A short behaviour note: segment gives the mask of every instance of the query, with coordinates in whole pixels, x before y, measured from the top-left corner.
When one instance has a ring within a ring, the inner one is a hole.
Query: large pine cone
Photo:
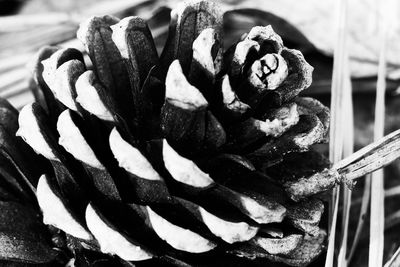
[[[1,159],[26,188],[16,195],[1,190],[3,199],[21,199],[37,209],[32,198],[33,184],[45,224],[54,226],[66,233],[66,244],[62,233],[52,228],[58,250],[72,249],[76,266],[88,264],[94,258],[121,264],[149,260],[184,266],[191,265],[233,264],[244,265],[245,259],[280,262],[293,266],[306,266],[323,251],[326,233],[319,225],[325,205],[315,194],[334,185],[339,179],[332,173],[330,184],[304,193],[296,181],[323,171],[330,163],[319,153],[309,147],[325,141],[329,123],[329,110],[316,100],[297,96],[310,85],[312,69],[299,51],[286,48],[281,39],[270,26],[254,28],[226,51],[222,51],[221,15],[214,3],[193,0],[172,10],[169,36],[162,55],[158,57],[150,32],[145,21],[137,17],[130,17],[119,20],[111,16],[94,17],[82,24],[77,36],[83,43],[91,61],[76,49],[68,48],[46,47],[39,52],[34,66],[33,77],[37,102],[24,107],[20,113],[18,135],[46,160],[33,154],[26,146],[13,136],[17,130],[15,110],[6,103],[1,104],[9,118],[1,129],[7,136]],[[32,262],[45,262],[57,254],[46,246],[47,252],[39,252],[40,260],[23,258],[20,253],[9,254],[11,258]],[[111,258],[100,253],[115,255],[120,258]],[[19,174],[12,165],[18,166]]]

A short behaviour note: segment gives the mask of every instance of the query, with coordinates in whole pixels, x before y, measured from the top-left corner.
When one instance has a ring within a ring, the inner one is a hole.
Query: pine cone
[[[121,20],[110,16],[94,17],[83,23],[78,32],[78,37],[84,45],[90,61],[78,50],[70,48],[45,47],[38,53],[33,70],[33,85],[37,102],[24,107],[20,113],[18,135],[44,158],[37,156],[14,136],[16,129],[16,111],[3,102],[2,107],[13,116],[4,123],[4,131],[10,131],[2,148],[4,160],[13,172],[11,177],[22,177],[18,183],[28,188],[20,191],[31,193],[17,197],[38,214],[42,213],[44,224],[52,226],[53,245],[46,244],[41,260],[31,259],[20,252],[6,258],[32,262],[47,262],[57,254],[49,246],[75,257],[76,266],[87,266],[102,261],[129,267],[130,262],[156,261],[160,264],[207,266],[225,264],[248,265],[247,259],[258,263],[280,262],[293,266],[307,266],[323,251],[326,233],[319,225],[325,205],[316,195],[342,181],[336,172],[328,173],[329,162],[319,152],[309,149],[313,144],[325,142],[329,124],[329,110],[315,99],[297,96],[300,92],[310,86],[312,69],[299,51],[286,48],[281,39],[270,26],[254,28],[226,51],[222,51],[221,13],[214,3],[203,1],[192,1],[181,5],[172,11],[169,36],[162,55],[158,57],[151,34],[145,21],[137,17],[128,17]],[[310,191],[301,191],[298,181],[318,185]],[[323,175],[324,187],[311,179]],[[37,205],[32,198],[33,186],[37,191]],[[5,191],[4,199],[15,197]]]

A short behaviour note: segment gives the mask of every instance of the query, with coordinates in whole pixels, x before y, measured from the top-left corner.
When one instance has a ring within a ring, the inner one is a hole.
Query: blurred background
[[[177,0],[158,1],[130,0],[98,1],[90,0],[0,0],[0,97],[6,97],[17,109],[34,100],[29,88],[29,61],[37,50],[43,45],[53,45],[74,47],[83,51],[83,47],[75,37],[79,22],[93,15],[111,14],[121,18],[126,16],[137,15],[147,19],[159,53],[167,37],[170,11],[176,4]],[[386,82],[386,101],[385,132],[387,133],[400,128],[400,5],[393,1],[382,9],[377,0],[348,0],[346,52],[349,58],[348,72],[351,76],[353,94],[355,149],[361,148],[373,140],[374,112],[378,66],[382,38],[385,38]],[[301,50],[314,69],[312,86],[302,94],[314,96],[329,106],[332,81],[333,55],[337,40],[336,30],[338,26],[334,0],[306,0],[302,1],[290,0],[227,0],[219,1],[224,12],[224,45],[226,49],[254,25],[271,25],[277,33],[281,35],[287,47]],[[385,170],[386,203],[385,208],[385,259],[389,258],[400,245],[400,202],[400,164],[397,162]],[[350,223],[349,240],[354,236],[361,200],[363,179],[360,179],[353,195]],[[366,224],[358,252],[354,255],[351,266],[366,266],[368,250],[368,240],[368,228]],[[383,22],[385,31],[383,36],[380,26]]]

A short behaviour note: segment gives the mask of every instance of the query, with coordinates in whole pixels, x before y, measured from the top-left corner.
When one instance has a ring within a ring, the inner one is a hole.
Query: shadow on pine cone
[[[130,17],[119,20],[111,16],[93,17],[81,25],[77,35],[84,45],[90,60],[73,48],[44,47],[38,54],[34,64],[32,84],[37,102],[24,107],[20,114],[5,101],[1,101],[1,161],[0,200],[1,218],[0,258],[7,261],[37,264],[63,264],[70,259],[77,266],[125,266],[161,264],[183,266],[239,266],[277,262],[293,266],[306,266],[316,259],[324,249],[326,232],[319,227],[324,208],[323,202],[315,194],[330,188],[341,180],[329,172],[330,179],[325,187],[318,183],[309,191],[298,188],[307,177],[318,178],[330,163],[310,146],[326,141],[330,111],[315,99],[298,97],[300,92],[310,86],[312,69],[299,51],[286,48],[270,26],[254,28],[226,51],[222,51],[221,15],[215,3],[194,1],[181,5],[171,12],[169,36],[162,55],[158,57],[151,34],[145,21],[137,17]],[[41,156],[37,155],[15,135],[22,137]]]

